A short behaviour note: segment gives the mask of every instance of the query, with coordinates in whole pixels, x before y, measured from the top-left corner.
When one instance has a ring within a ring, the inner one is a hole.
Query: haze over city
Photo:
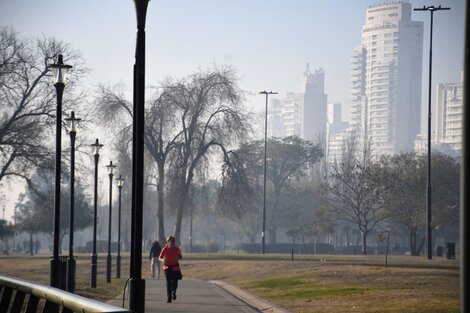
[[[312,69],[322,68],[325,72],[325,90],[329,102],[341,102],[343,106],[343,120],[349,120],[351,65],[352,51],[361,41],[361,28],[365,21],[365,11],[370,5],[381,4],[385,1],[349,1],[345,0],[323,1],[219,1],[213,0],[189,1],[163,1],[155,0],[150,2],[147,17],[147,65],[146,81],[148,86],[156,85],[167,77],[180,78],[215,64],[229,64],[236,68],[240,77],[240,87],[247,92],[247,107],[256,112],[263,112],[265,99],[257,93],[262,90],[274,90],[282,97],[289,91],[300,92],[302,77],[307,61]],[[79,50],[91,71],[81,83],[92,92],[98,83],[111,84],[122,82],[131,90],[135,43],[135,15],[133,1],[79,1],[35,0],[14,1],[0,0],[0,25],[13,27],[22,36],[30,38],[50,36],[70,43],[72,47]],[[462,0],[424,1],[409,1],[414,8],[426,5],[442,5],[452,9],[435,15],[433,42],[433,83],[448,82],[458,82],[463,64],[464,15],[466,2]],[[429,39],[429,13],[413,11],[411,19],[424,22],[422,98],[422,112],[426,113]],[[11,220],[13,206],[8,206],[5,217]],[[427,127],[422,113],[421,127],[422,131]]]

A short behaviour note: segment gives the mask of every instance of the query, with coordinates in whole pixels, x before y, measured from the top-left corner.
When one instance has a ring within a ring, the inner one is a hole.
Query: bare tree
[[[387,211],[383,209],[382,187],[376,183],[372,173],[372,169],[373,163],[366,152],[360,158],[355,155],[355,145],[352,140],[345,150],[342,157],[342,161],[331,166],[326,176],[326,180],[322,185],[323,192],[322,193],[332,213],[338,218],[352,223],[357,226],[362,236],[362,254],[367,254],[367,236],[379,223],[388,217]]]
[[[55,96],[55,91],[48,77],[48,64],[54,63],[59,54],[63,54],[66,61],[74,66],[70,81],[67,85],[68,91],[64,98],[64,109],[77,101],[76,96],[71,91],[80,76],[86,72],[79,54],[72,49],[68,44],[49,38],[42,38],[35,40],[21,39],[13,29],[2,27],[0,32],[0,181],[9,176],[15,176],[27,179],[32,168],[38,166],[51,152],[47,147],[47,141],[50,135],[48,126],[53,124],[56,105]]]
[[[187,203],[187,199],[195,171],[200,166],[210,153],[215,152],[212,148],[218,148],[226,157],[230,147],[242,141],[251,132],[247,117],[243,112],[242,103],[242,94],[237,85],[234,71],[230,68],[215,68],[205,72],[193,74],[187,79],[174,84],[168,95],[167,99],[177,110],[181,125],[181,136],[176,145],[172,157],[172,189],[175,201],[173,205],[176,210],[176,218],[174,234],[179,241],[181,230],[181,225]]]
[[[241,110],[241,92],[237,87],[234,71],[228,68],[222,68],[194,74],[187,78],[174,82],[169,80],[164,83],[160,92],[156,92],[147,104],[145,134],[144,140],[147,150],[155,162],[157,170],[157,186],[158,198],[157,202],[158,232],[159,240],[163,241],[165,236],[164,225],[164,195],[167,172],[170,168],[172,193],[178,192],[178,197],[171,197],[177,200],[173,204],[176,211],[176,223],[174,233],[178,241],[181,230],[181,224],[191,183],[196,169],[206,161],[212,147],[219,147],[223,153],[227,153],[228,145],[236,143],[237,139],[242,138],[248,133],[250,128]],[[118,85],[114,87],[100,87],[96,101],[99,105],[97,116],[105,117],[110,121],[127,121],[120,132],[126,133],[129,139],[131,134],[132,110],[131,103],[125,98],[123,85]]]

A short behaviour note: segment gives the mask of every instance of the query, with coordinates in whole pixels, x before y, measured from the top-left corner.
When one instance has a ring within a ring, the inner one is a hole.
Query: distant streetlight
[[[108,250],[107,257],[106,276],[106,282],[109,283],[111,282],[111,232],[112,210],[112,184],[113,172],[117,165],[113,165],[112,161],[110,161],[110,164],[106,166],[108,170],[109,180],[110,178],[109,189],[109,212],[108,233]]]
[[[261,94],[265,94],[266,98],[265,124],[264,148],[264,166],[263,187],[263,201],[262,222],[262,254],[265,254],[265,236],[266,214],[266,170],[267,148],[267,124],[268,102],[268,95],[273,94],[279,94],[276,92],[268,91],[263,91],[259,93]]]
[[[50,285],[53,287],[59,288],[61,279],[60,270],[59,248],[60,236],[60,198],[61,164],[61,134],[62,112],[62,98],[68,71],[72,66],[63,64],[63,56],[59,54],[57,63],[48,66],[48,68],[52,73],[53,80],[57,96],[56,121],[56,146],[55,169],[55,184],[53,230],[53,254],[51,258]]]
[[[93,241],[92,245],[91,268],[91,288],[96,288],[97,284],[96,285],[97,277],[97,253],[96,249],[97,231],[97,197],[98,191],[97,193],[98,187],[97,189],[98,183],[98,170],[99,152],[103,145],[99,143],[99,139],[96,139],[95,143],[90,145],[93,150],[95,167],[94,184],[94,207],[93,230]]]
[[[427,166],[427,231],[426,235],[427,241],[427,259],[432,259],[432,215],[431,202],[432,198],[431,181],[431,116],[432,116],[431,112],[432,78],[432,46],[433,24],[433,17],[434,11],[445,10],[450,10],[450,8],[442,8],[440,4],[438,7],[430,6],[424,6],[421,8],[415,8],[414,11],[430,11],[430,39],[429,62],[429,74],[428,97],[428,134],[427,143],[428,141]]]
[[[66,119],[68,123],[69,128],[69,132],[71,143],[71,160],[70,183],[70,209],[69,244],[69,256],[67,260],[67,264],[66,271],[67,275],[66,286],[66,290],[69,292],[74,292],[75,286],[75,270],[76,266],[75,261],[73,254],[74,236],[74,198],[75,166],[75,142],[77,130],[77,126],[81,119],[75,117],[74,111],[71,112],[71,117]]]
[[[119,200],[118,221],[118,236],[117,257],[117,264],[116,277],[120,279],[120,275],[121,261],[120,251],[121,243],[121,202],[122,188],[124,183],[124,179],[123,179],[120,174],[117,180],[117,184],[119,192]]]

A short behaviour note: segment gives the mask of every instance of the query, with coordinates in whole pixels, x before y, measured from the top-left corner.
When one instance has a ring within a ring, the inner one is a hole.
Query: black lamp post
[[[415,8],[414,11],[430,11],[431,15],[430,24],[430,39],[429,62],[429,74],[428,97],[428,131],[427,129],[428,136],[427,140],[428,146],[427,161],[427,208],[426,212],[427,220],[427,230],[426,234],[427,242],[427,259],[432,259],[432,215],[431,202],[432,198],[431,183],[431,115],[431,108],[432,82],[432,45],[433,23],[433,15],[434,11],[445,10],[450,10],[450,8],[442,8],[440,4],[439,7],[429,6],[428,7],[424,6],[421,8]]]
[[[266,169],[267,147],[267,124],[268,102],[268,95],[273,94],[277,94],[277,92],[271,92],[263,91],[259,93],[261,94],[265,94],[266,98],[265,124],[264,145],[264,166],[263,187],[263,200],[262,221],[262,254],[265,254],[265,236],[266,214]]]
[[[98,176],[98,170],[99,152],[103,145],[99,143],[99,139],[96,139],[95,143],[91,145],[93,151],[95,164],[94,187],[94,208],[93,231],[93,242],[92,246],[91,267],[91,288],[96,288],[97,284],[96,285],[97,277],[97,253],[96,249],[97,231],[97,212]]]
[[[59,54],[57,63],[47,66],[52,73],[55,88],[56,88],[57,99],[56,118],[56,146],[55,169],[55,184],[53,230],[53,254],[50,261],[51,262],[50,279],[50,286],[58,288],[60,285],[60,264],[59,253],[60,231],[60,189],[61,167],[61,133],[62,111],[62,96],[68,71],[72,66],[63,64],[63,56]]]
[[[124,180],[120,174],[117,180],[117,184],[119,192],[119,202],[118,217],[118,236],[117,257],[117,261],[116,278],[120,278],[121,276],[121,258],[120,254],[121,242],[121,205],[122,187],[124,183]]]
[[[133,71],[134,76],[133,111],[133,130],[132,175],[132,199],[131,234],[131,240],[129,294],[129,309],[137,313],[145,313],[145,280],[142,279],[142,242],[143,220],[143,201],[144,179],[144,128],[145,124],[144,120],[145,106],[145,26],[147,9],[149,0],[134,0],[137,20],[137,34],[135,60]]]
[[[109,212],[108,233],[108,245],[107,256],[106,277],[106,282],[109,283],[111,282],[111,232],[112,210],[112,184],[113,172],[116,166],[117,165],[113,165],[112,161],[110,161],[110,164],[106,166],[108,170],[109,180],[110,178],[109,191]]]
[[[70,184],[70,209],[69,244],[69,255],[67,260],[67,264],[66,271],[67,272],[66,289],[69,292],[73,292],[75,288],[75,270],[76,266],[75,261],[73,254],[74,236],[74,198],[75,166],[75,142],[77,129],[77,125],[82,120],[79,118],[75,118],[74,110],[71,113],[71,117],[66,119],[68,123],[69,127],[69,132],[71,143],[71,161]]]

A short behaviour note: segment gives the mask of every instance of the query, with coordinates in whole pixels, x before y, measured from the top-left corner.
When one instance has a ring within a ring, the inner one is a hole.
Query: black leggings
[[[168,270],[164,270],[166,278],[167,294],[168,297],[171,297],[173,292],[175,292],[175,294],[178,287],[178,281],[179,273],[176,271],[171,270],[173,269],[166,269]]]

